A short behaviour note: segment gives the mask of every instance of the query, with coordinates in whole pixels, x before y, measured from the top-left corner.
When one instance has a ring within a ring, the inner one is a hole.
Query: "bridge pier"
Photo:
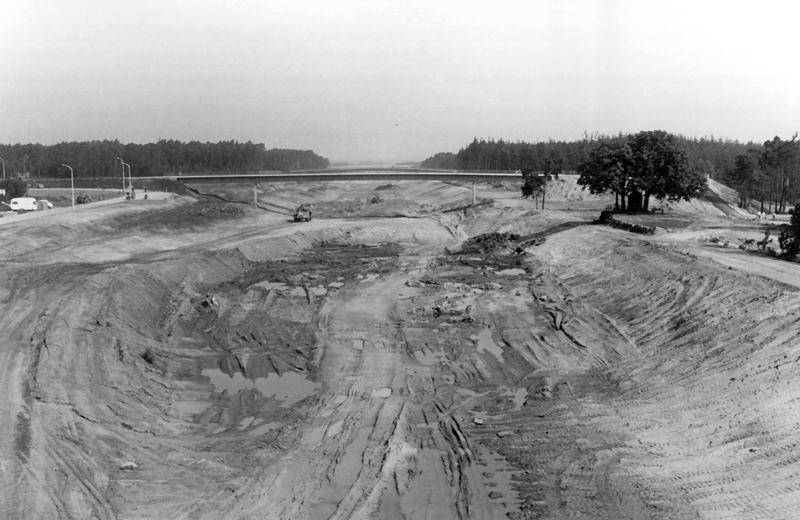
[[[477,200],[476,199],[476,190],[475,183],[473,180],[472,185],[472,196],[473,200],[471,204],[476,205]]]
[[[257,183],[254,182],[253,189],[253,204],[257,206],[258,200]]]

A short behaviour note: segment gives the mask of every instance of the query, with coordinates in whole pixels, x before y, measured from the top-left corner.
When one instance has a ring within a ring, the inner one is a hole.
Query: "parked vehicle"
[[[76,203],[79,204],[83,204],[91,202],[91,199],[89,195],[83,194],[76,197]]]
[[[12,211],[22,212],[31,211],[36,211],[37,209],[36,199],[32,197],[21,197],[11,199],[9,206]]]

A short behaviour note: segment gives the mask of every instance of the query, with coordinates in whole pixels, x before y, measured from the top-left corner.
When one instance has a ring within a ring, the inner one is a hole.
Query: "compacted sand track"
[[[0,517],[12,519],[68,519],[589,518],[593,519],[794,518],[800,505],[800,473],[794,449],[800,440],[800,349],[797,345],[799,267],[782,262],[777,280],[756,274],[770,269],[769,259],[759,258],[745,271],[714,261],[719,251],[678,234],[649,238],[587,223],[597,212],[539,212],[499,191],[500,202],[461,210],[472,194],[459,185],[431,190],[452,211],[441,213],[417,183],[382,186],[355,183],[358,192],[337,206],[342,187],[306,189],[297,201],[308,202],[316,190],[332,214],[353,213],[352,218],[325,218],[324,207],[311,223],[294,224],[278,213],[211,201],[140,201],[1,226],[0,238],[13,245],[1,251],[0,376]],[[292,200],[293,185],[269,191],[283,205]],[[381,203],[393,218],[380,218]],[[373,204],[370,191],[383,195]]]

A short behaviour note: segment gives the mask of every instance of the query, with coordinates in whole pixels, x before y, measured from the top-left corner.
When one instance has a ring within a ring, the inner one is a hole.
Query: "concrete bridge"
[[[175,181],[185,183],[206,183],[251,182],[255,183],[274,182],[352,181],[375,181],[425,180],[454,181],[489,182],[497,182],[522,181],[521,173],[463,172],[448,170],[434,170],[403,168],[354,168],[352,169],[333,169],[282,173],[272,172],[268,173],[214,174],[205,175],[199,174],[159,177],[151,177],[161,179],[165,178]]]

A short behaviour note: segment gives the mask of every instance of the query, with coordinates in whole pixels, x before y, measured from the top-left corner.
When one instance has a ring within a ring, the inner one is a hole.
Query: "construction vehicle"
[[[296,210],[294,217],[295,222],[303,221],[310,222],[312,219],[312,213],[311,206],[307,204],[301,204]]]

